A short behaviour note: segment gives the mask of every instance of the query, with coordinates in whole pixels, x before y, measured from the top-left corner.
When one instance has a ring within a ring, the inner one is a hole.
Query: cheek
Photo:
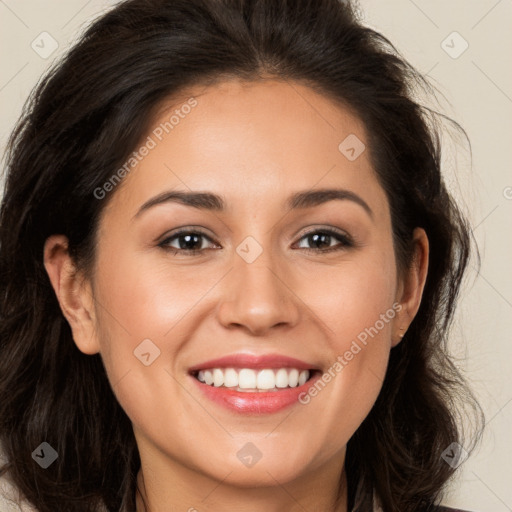
[[[174,269],[165,264],[165,258],[155,265],[154,259],[127,252],[114,261],[105,258],[98,272],[98,293],[106,314],[102,315],[108,326],[123,337],[129,334],[134,340],[148,338],[161,339],[175,326],[183,315],[191,309],[208,287],[208,281],[214,282],[214,278],[197,280],[192,269]]]
[[[104,250],[105,257],[98,256],[97,287],[97,324],[102,358],[111,384],[118,401],[135,424],[155,429],[154,417],[171,417],[177,414],[176,404],[167,398],[173,394],[172,364],[183,343],[188,339],[189,333],[184,331],[186,321],[180,322],[200,297],[200,291],[184,285],[175,276],[152,264],[146,263],[144,258],[128,251],[115,259],[107,255],[117,253],[112,250]]]
[[[329,361],[320,382],[303,397],[313,416],[319,413],[324,419],[322,425],[326,430],[323,437],[332,441],[324,455],[326,456],[342,442],[346,442],[359,426],[370,411],[381,389],[387,366],[391,345],[392,324],[400,306],[394,302],[396,278],[394,259],[390,251],[367,252],[367,257],[347,263],[343,270],[331,273],[323,290],[323,299],[317,294],[318,302],[312,306],[323,321],[329,341]],[[324,399],[319,396],[328,396],[329,408],[325,408]]]
[[[97,332],[102,358],[113,386],[129,372],[131,381],[143,379],[147,371],[161,365],[164,359],[168,360],[168,350],[172,351],[172,346],[164,348],[162,341],[164,334],[173,328],[173,324],[183,313],[184,304],[183,291],[179,288],[168,286],[167,281],[153,269],[144,265],[144,259],[139,257],[134,253],[117,251],[113,248],[107,248],[98,254],[95,291],[96,297]],[[149,352],[151,364],[145,367],[148,357],[142,355]],[[113,259],[112,254],[120,255]]]
[[[148,383],[153,383],[153,370],[164,372],[164,378],[170,378],[165,369],[173,368],[179,353],[201,320],[203,300],[209,290],[213,288],[223,274],[212,269],[197,273],[191,266],[171,267],[165,257],[148,258],[134,251],[118,252],[111,246],[98,255],[96,296],[97,302],[98,333],[102,356],[112,384],[121,380],[129,372],[131,384],[139,389],[139,395]],[[144,359],[154,362],[145,367]],[[120,254],[116,259],[112,258],[111,254]],[[149,352],[150,356],[141,356]]]
[[[316,291],[304,289],[303,294],[307,293],[308,305],[316,310],[323,321],[333,345],[338,353],[343,352],[349,348],[351,340],[356,339],[361,332],[360,338],[364,338],[364,333],[377,324],[378,338],[382,340],[390,337],[392,320],[395,315],[393,307],[396,291],[396,274],[395,263],[391,247],[384,250],[379,248],[365,253],[343,262],[337,267],[331,269],[326,275],[325,270],[318,269],[318,275],[312,275],[309,281],[315,283]],[[385,314],[392,308],[382,323],[381,316]]]

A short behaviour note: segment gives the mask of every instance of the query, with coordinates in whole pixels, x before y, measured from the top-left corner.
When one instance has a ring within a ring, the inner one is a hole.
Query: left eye
[[[327,245],[328,249],[317,249],[303,248],[307,251],[319,252],[322,253],[339,250],[353,246],[353,243],[348,235],[329,229],[324,229],[322,230],[316,230],[305,234],[300,240],[304,239],[309,243],[316,245]],[[330,247],[330,243],[334,240],[342,242]]]
[[[298,240],[305,240],[306,242],[317,246],[316,248],[298,247],[309,252],[325,253],[336,250],[341,250],[353,246],[353,244],[349,236],[330,229],[324,229],[322,230],[316,230],[305,234]],[[205,250],[202,243],[204,239],[208,240],[215,245],[207,235],[201,232],[195,231],[181,231],[167,238],[159,244],[159,246],[176,254],[180,252],[188,255],[192,255],[200,253]],[[339,243],[333,246],[329,244],[334,240],[338,240]],[[329,248],[319,248],[318,245],[327,245]],[[178,241],[178,248],[171,244]]]

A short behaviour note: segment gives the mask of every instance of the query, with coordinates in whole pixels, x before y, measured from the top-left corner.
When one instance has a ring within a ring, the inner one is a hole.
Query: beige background
[[[472,147],[472,163],[463,139],[458,145],[447,140],[450,152],[445,155],[447,181],[469,215],[482,255],[482,264],[479,275],[474,269],[468,279],[454,327],[452,345],[460,367],[466,371],[483,405],[487,418],[486,432],[479,450],[461,465],[445,504],[480,512],[501,512],[512,511],[512,310],[512,272],[510,263],[512,250],[512,128],[512,73],[510,49],[512,45],[512,2],[508,0],[387,0],[360,0],[367,23],[387,36],[413,65],[430,77],[444,96],[442,102],[443,112],[459,121],[468,133]],[[3,154],[7,137],[31,89],[48,65],[64,51],[88,22],[116,3],[103,0],[0,0],[0,106],[2,115],[0,125],[0,150]],[[49,57],[39,55],[31,46],[33,40],[41,52],[51,50],[51,39],[41,32],[48,32],[59,46]],[[457,56],[467,43],[468,48]]]

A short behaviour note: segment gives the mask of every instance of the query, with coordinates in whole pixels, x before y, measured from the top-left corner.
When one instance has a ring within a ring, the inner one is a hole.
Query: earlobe
[[[83,353],[91,355],[99,352],[99,345],[96,334],[94,308],[94,302],[89,284],[78,273],[68,250],[68,239],[63,235],[52,235],[46,241],[44,247],[44,264],[61,309],[72,330],[74,340],[77,346]]]
[[[423,228],[415,228],[413,233],[414,255],[411,266],[407,269],[406,274],[403,279],[403,286],[401,286],[400,296],[397,299],[402,307],[395,323],[395,332],[393,336],[392,343],[393,347],[400,343],[408,327],[411,323],[419,310],[428,272],[429,252],[429,245],[428,238]]]

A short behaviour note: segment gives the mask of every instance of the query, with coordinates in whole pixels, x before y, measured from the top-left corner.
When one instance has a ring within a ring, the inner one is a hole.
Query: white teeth
[[[229,368],[224,371],[224,386],[227,387],[238,387],[238,374],[234,369],[230,368]]]
[[[296,387],[298,383],[299,374],[298,370],[294,369],[292,369],[289,374],[288,376],[289,386],[292,387]]]
[[[284,388],[288,387],[288,373],[286,369],[282,368],[277,371],[276,376],[276,387],[279,388]]]
[[[256,388],[256,374],[255,370],[249,369],[243,369],[239,371],[239,382],[238,386],[243,389],[249,389]]]
[[[275,386],[275,375],[273,371],[268,369],[258,372],[257,376],[257,380],[256,387],[259,389],[273,389]]]
[[[204,382],[209,385],[212,385],[213,383],[213,376],[211,371],[206,370],[205,372],[204,370]]]
[[[285,368],[275,369],[265,369],[257,370],[245,368],[240,369],[228,368],[213,368],[206,370],[200,370],[197,375],[198,380],[208,385],[212,385],[216,387],[223,387],[234,388],[238,391],[256,390],[266,391],[270,390],[277,391],[284,388],[302,386],[309,378],[311,373],[307,370],[302,370]]]
[[[223,385],[224,381],[224,375],[222,371],[222,370],[216,368],[216,369],[213,370],[213,384],[215,387],[219,387]]]

